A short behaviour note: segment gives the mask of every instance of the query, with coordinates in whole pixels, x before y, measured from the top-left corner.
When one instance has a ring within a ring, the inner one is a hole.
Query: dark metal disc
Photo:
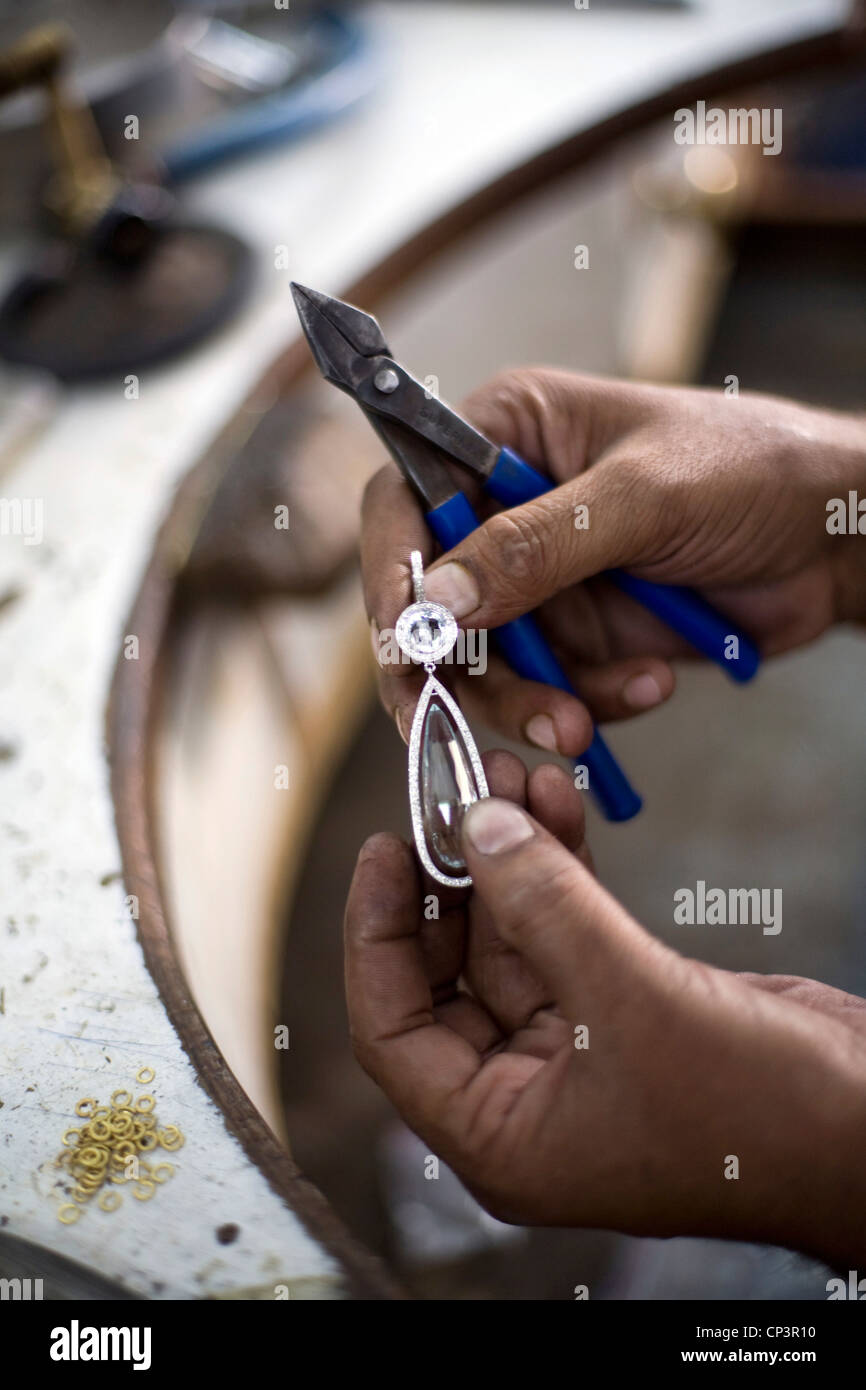
[[[157,364],[193,346],[222,324],[239,306],[251,282],[252,256],[245,244],[227,231],[212,227],[174,224],[161,231],[147,255],[127,266],[113,264],[107,257],[81,251],[66,269],[38,268],[20,278],[0,307],[0,356],[13,363],[45,369],[67,382],[124,374]]]

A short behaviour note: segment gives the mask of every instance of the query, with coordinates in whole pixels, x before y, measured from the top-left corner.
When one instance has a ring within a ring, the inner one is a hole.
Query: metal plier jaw
[[[301,322],[319,369],[325,379],[355,398],[364,410],[402,425],[475,474],[483,481],[492,473],[501,450],[444,403],[393,358],[376,319],[353,306],[293,282],[292,291]]]

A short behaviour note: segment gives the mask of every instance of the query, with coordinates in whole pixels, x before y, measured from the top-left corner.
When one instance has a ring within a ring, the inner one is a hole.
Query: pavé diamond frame
[[[436,867],[427,849],[421,801],[420,777],[421,737],[427,709],[434,696],[442,702],[463,740],[477,785],[480,799],[487,797],[489,793],[480,756],[468,725],[457,703],[435,676],[428,673],[428,679],[421,694],[411,728],[408,759],[408,784],[411,819],[416,849],[425,871],[438,883],[452,887],[471,887],[473,881],[470,875],[458,877],[448,876]]]

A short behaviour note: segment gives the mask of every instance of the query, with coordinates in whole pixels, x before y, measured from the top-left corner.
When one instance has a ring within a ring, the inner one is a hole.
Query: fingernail
[[[523,812],[513,803],[502,800],[487,798],[474,803],[466,813],[463,822],[463,833],[477,853],[491,855],[511,850],[533,836],[533,829]]]
[[[556,731],[552,718],[544,713],[534,716],[527,721],[524,732],[529,742],[542,749],[554,752],[558,751]]]
[[[655,677],[647,673],[632,677],[623,688],[623,700],[631,708],[637,710],[648,709],[660,703],[663,698],[662,691]]]
[[[468,570],[455,562],[449,562],[440,568],[431,570],[425,577],[425,592],[427,598],[446,607],[459,619],[468,615],[479,606],[480,596],[475,580]]]

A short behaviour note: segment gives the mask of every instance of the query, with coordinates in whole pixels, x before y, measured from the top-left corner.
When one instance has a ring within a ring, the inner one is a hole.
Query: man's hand
[[[754,394],[731,399],[715,392],[624,383],[548,369],[526,369],[503,374],[470,397],[465,413],[492,439],[553,476],[560,486],[531,503],[489,516],[485,524],[432,567],[427,577],[427,596],[450,607],[464,626],[489,630],[533,608],[585,704],[565,692],[520,679],[495,656],[484,679],[457,674],[456,693],[470,716],[511,737],[572,757],[583,751],[591,739],[590,711],[599,722],[629,717],[666,699],[675,688],[671,659],[695,654],[677,635],[598,574],[617,566],[659,583],[693,585],[772,655],[810,641],[836,621],[866,618],[866,572],[862,537],[827,535],[827,501],[857,488],[866,497],[866,424],[859,419]],[[393,464],[374,477],[365,495],[362,555],[367,611],[377,630],[392,629],[409,593],[408,554],[417,547],[429,563],[434,549],[419,507]],[[416,669],[403,664],[382,670],[382,697],[406,738],[423,679]]]
[[[494,1215],[512,1222],[600,1227],[647,1235],[701,1234],[785,1244],[847,1267],[866,1260],[866,1003],[806,979],[731,974],[682,957],[646,932],[592,876],[583,844],[582,814],[567,774],[548,765],[527,776],[518,760],[501,752],[488,759],[488,774],[499,797],[472,806],[464,821],[464,848],[476,889],[468,900],[442,901],[439,920],[425,917],[422,886],[410,850],[393,836],[375,836],[361,851],[346,911],[346,973],[350,1023],[357,1056],[406,1120]]]

